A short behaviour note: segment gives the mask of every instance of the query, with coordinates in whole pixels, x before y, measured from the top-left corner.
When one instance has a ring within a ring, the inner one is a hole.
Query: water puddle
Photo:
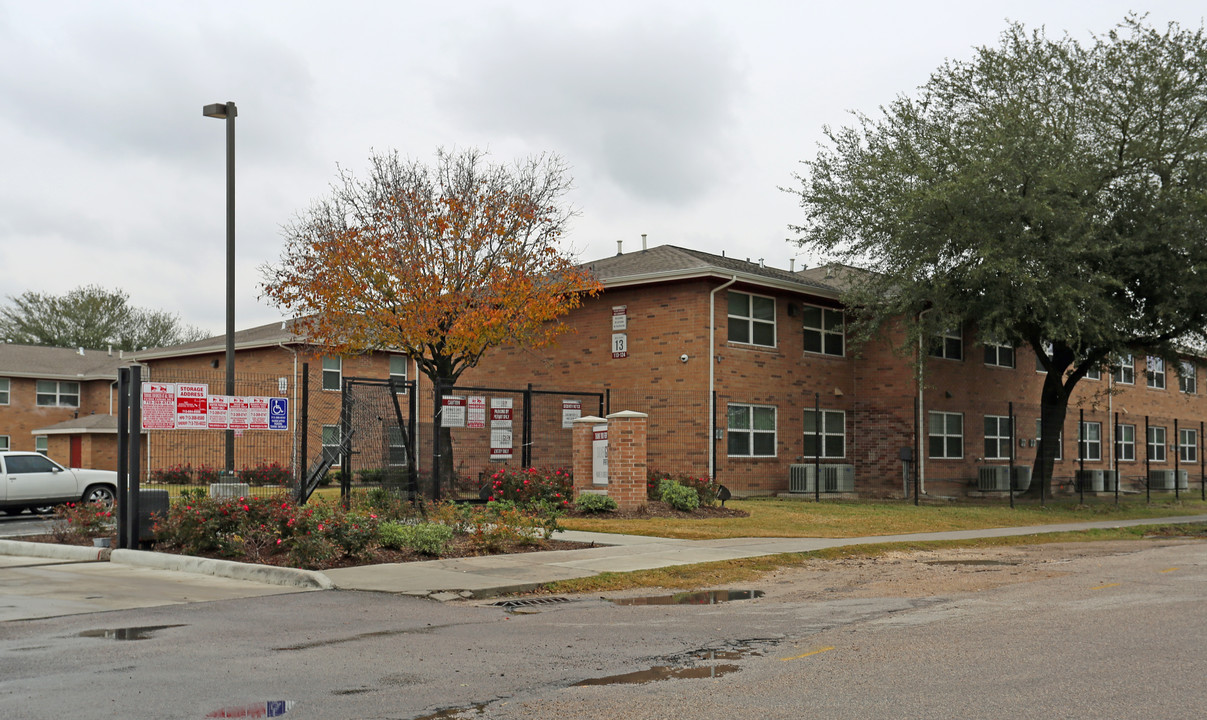
[[[483,715],[487,703],[483,703],[469,707],[453,708],[444,709],[435,713],[415,718],[415,720],[439,720],[457,718],[466,718]],[[466,713],[473,713],[471,715]]]
[[[931,561],[925,563],[932,566],[957,566],[961,565],[980,566],[1015,566],[1019,563],[1007,561],[982,559],[967,559],[963,560],[953,560]]]
[[[610,600],[613,604],[630,606],[643,605],[711,605],[729,601],[744,600],[762,597],[765,593],[759,590],[712,590],[706,591],[677,593],[672,595],[654,596],[631,598],[618,598]]]
[[[205,718],[269,718],[282,717],[293,708],[295,701],[288,701],[278,700],[246,705],[225,707],[207,714]]]
[[[642,684],[671,679],[686,679],[717,678],[739,670],[739,666],[734,664],[712,664],[720,660],[737,660],[747,656],[762,656],[763,652],[747,645],[725,649],[708,649],[695,651],[667,658],[676,664],[656,666],[643,670],[580,681],[574,686],[590,686],[628,684]],[[709,664],[697,665],[698,661]]]
[[[78,633],[79,637],[99,638],[126,641],[143,640],[153,637],[156,632],[166,629],[183,626],[177,623],[170,625],[145,626],[121,628],[88,630]]]

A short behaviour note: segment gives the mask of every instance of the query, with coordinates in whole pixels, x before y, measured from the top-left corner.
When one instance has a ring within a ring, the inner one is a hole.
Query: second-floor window
[[[36,405],[44,407],[80,407],[80,386],[79,382],[38,380],[36,384]]]
[[[842,311],[806,305],[802,307],[802,320],[804,339],[804,351],[840,356],[844,355],[844,328]]]
[[[1015,367],[1015,352],[1013,348],[1007,345],[988,343],[984,345],[985,355],[985,365],[1011,368]]]
[[[1146,375],[1147,387],[1155,389],[1165,389],[1166,385],[1165,362],[1161,357],[1148,356],[1146,360]]]
[[[342,359],[337,356],[324,356],[322,359],[322,386],[323,390],[330,390],[339,391],[341,388],[342,364]]]
[[[956,325],[931,337],[929,354],[933,357],[956,360],[962,360],[962,333],[960,325]]]
[[[728,341],[770,347],[776,347],[775,302],[773,298],[732,291],[728,293]]]
[[[1135,383],[1135,375],[1134,358],[1132,354],[1126,354],[1117,358],[1113,372],[1113,378],[1116,383],[1131,385]]]
[[[1188,394],[1197,394],[1197,366],[1192,362],[1184,361],[1180,363],[1179,372],[1179,388],[1181,392]]]

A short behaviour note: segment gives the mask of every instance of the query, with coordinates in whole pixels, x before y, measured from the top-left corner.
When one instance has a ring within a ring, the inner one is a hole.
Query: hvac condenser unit
[[[1010,475],[1010,465],[988,465],[978,467],[977,490],[986,492],[1007,491],[1011,490]],[[1031,481],[1031,466],[1015,465],[1014,470],[1014,482],[1013,490],[1022,492],[1028,489]]]
[[[821,492],[854,492],[854,466],[847,464],[822,464],[820,470],[822,479]],[[809,493],[816,492],[815,476],[818,466],[811,464],[792,464],[790,468],[789,491],[793,493]]]
[[[1186,470],[1150,470],[1149,475],[1149,485],[1150,489],[1163,490],[1174,490],[1174,479],[1176,473],[1178,489],[1188,489],[1188,474]]]
[[[1091,469],[1089,470],[1077,470],[1076,475],[1077,486],[1080,490],[1090,492],[1104,492],[1104,471],[1100,469]]]
[[[1117,470],[1103,470],[1103,490],[1107,492],[1114,492],[1118,483],[1119,478],[1119,474]]]

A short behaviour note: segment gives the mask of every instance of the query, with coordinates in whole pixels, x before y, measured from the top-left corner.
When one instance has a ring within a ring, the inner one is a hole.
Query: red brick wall
[[[80,408],[36,406],[36,379],[10,378],[10,397],[8,406],[0,406],[0,435],[8,435],[11,450],[26,451],[35,451],[35,438],[31,431],[89,414],[109,414],[109,381],[102,380],[80,381]],[[52,457],[66,464],[67,455],[60,457],[50,453]]]

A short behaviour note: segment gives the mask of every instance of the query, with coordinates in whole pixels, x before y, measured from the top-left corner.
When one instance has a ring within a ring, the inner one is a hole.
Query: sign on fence
[[[562,429],[569,429],[573,428],[573,424],[582,414],[582,401],[573,399],[562,399]]]
[[[441,427],[454,428],[458,428],[465,427],[466,417],[466,398],[458,396],[443,396],[441,399]]]
[[[280,398],[209,395],[207,384],[185,383],[160,383],[146,382],[142,384],[141,400],[142,430],[198,429],[239,430],[249,429],[288,430],[288,399]]]
[[[509,398],[491,398],[491,422],[490,461],[510,461],[513,456],[513,401]]]

